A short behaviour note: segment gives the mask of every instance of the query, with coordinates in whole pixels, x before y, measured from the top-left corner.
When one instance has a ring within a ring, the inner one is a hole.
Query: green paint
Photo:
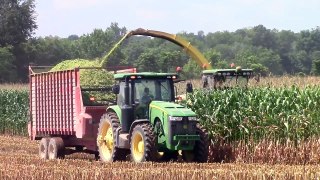
[[[182,105],[171,102],[156,101],[152,101],[151,105],[150,103],[150,108],[155,109],[162,113],[166,114],[168,116],[175,116],[179,117],[188,116],[186,117],[192,116],[196,116],[196,114],[191,110]],[[153,114],[150,114],[150,116],[151,118]]]
[[[115,112],[117,115],[120,121],[120,124],[122,119],[121,111],[120,107],[117,105],[111,105],[113,106],[109,106],[107,109],[107,111],[111,111],[110,110]]]

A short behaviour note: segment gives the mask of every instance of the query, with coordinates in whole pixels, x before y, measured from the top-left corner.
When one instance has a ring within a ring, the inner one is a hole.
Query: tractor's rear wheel
[[[200,140],[195,142],[195,145],[193,150],[189,151],[182,151],[182,157],[184,161],[189,162],[194,162],[203,163],[208,161],[209,149],[209,143],[210,143],[208,134],[206,130],[199,124],[197,124],[196,129],[197,134],[200,135]]]
[[[150,123],[141,123],[141,124],[137,124],[133,129],[131,134],[130,135],[130,144],[132,160],[138,163],[146,161],[152,161],[156,160],[157,155],[156,142],[156,136]]]
[[[46,137],[42,138],[39,144],[39,155],[40,159],[47,159],[49,158],[48,153],[48,149],[50,138],[49,138]]]
[[[112,112],[108,112],[102,116],[99,126],[97,139],[97,143],[100,159],[104,162],[125,161],[125,158],[128,153],[128,150],[124,149],[117,148],[116,145],[116,131],[119,126],[119,120],[116,114]]]
[[[48,145],[48,158],[51,159],[63,159],[65,156],[65,148],[63,139],[60,137],[53,137],[52,139],[51,137]]]

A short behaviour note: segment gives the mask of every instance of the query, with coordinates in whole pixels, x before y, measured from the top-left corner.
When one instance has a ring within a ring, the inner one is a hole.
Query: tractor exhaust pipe
[[[130,93],[129,82],[129,78],[126,78],[125,82],[124,91],[124,104],[121,108],[122,119],[121,124],[122,130],[120,130],[124,133],[128,133],[130,129],[132,122],[133,124],[134,118],[134,110],[131,104],[130,103]]]

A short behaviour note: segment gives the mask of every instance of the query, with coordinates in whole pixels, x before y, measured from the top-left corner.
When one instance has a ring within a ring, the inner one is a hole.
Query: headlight
[[[188,117],[188,120],[191,121],[197,121],[197,118],[195,117]]]
[[[169,116],[169,120],[172,121],[182,121],[183,117],[177,117]]]

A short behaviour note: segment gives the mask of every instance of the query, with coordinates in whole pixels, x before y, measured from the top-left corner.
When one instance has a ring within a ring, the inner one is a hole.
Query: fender
[[[121,110],[119,106],[117,105],[111,105],[113,106],[109,106],[106,111],[107,112],[115,112],[116,113],[118,118],[119,118],[119,119],[121,125],[121,120],[122,118],[121,114]]]
[[[129,134],[131,134],[135,125],[142,123],[149,123],[151,122],[147,119],[138,119],[136,120],[131,124]]]

